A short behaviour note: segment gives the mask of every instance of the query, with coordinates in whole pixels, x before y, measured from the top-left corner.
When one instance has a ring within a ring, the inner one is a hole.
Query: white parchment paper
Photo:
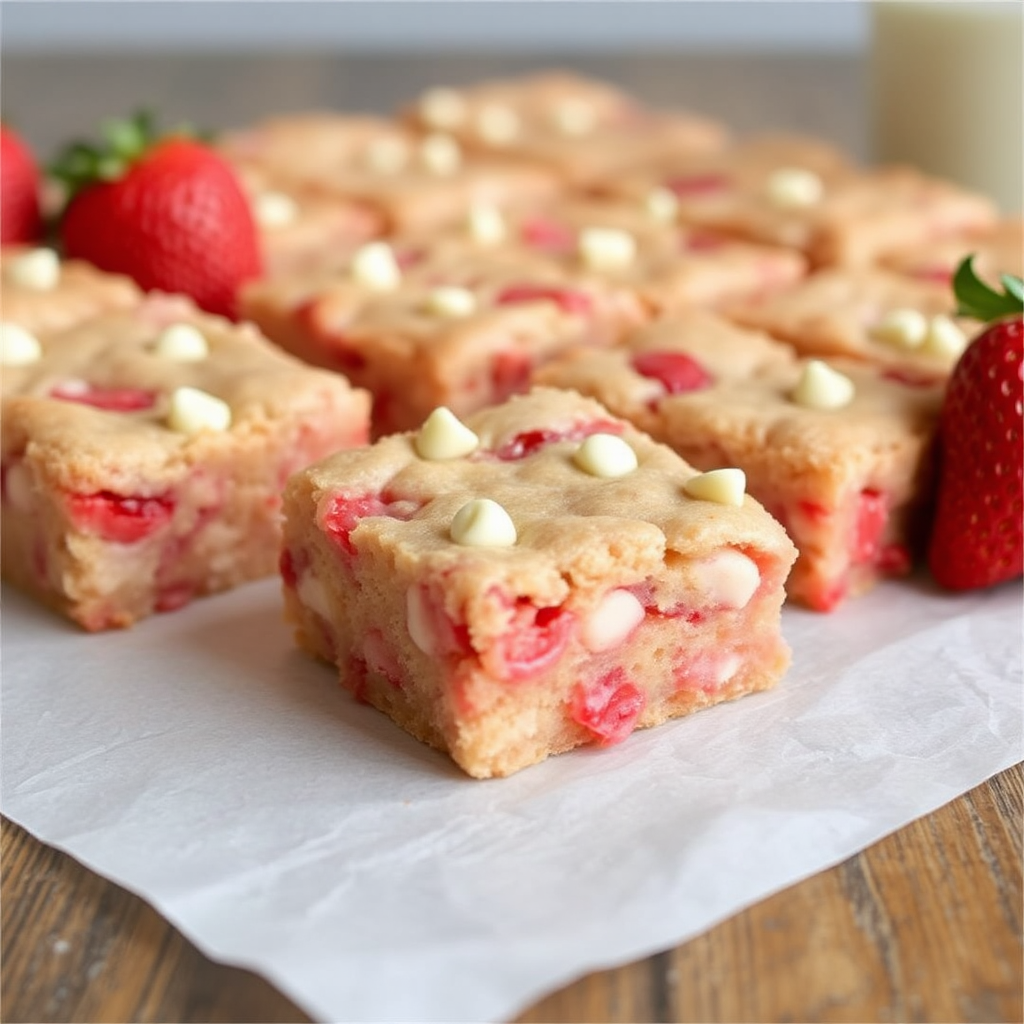
[[[212,957],[258,970],[322,1020],[502,1020],[582,972],[631,960],[677,943],[779,889],[835,863],[1022,759],[1021,599],[1019,586],[952,598],[913,583],[891,584],[827,617],[787,608],[783,626],[796,654],[793,669],[778,689],[635,735],[618,748],[564,755],[505,780],[475,782],[339,689],[331,671],[296,652],[280,619],[278,586],[270,580],[150,621],[126,633],[86,636],[7,588],[2,611],[3,811],[36,835],[146,898]]]

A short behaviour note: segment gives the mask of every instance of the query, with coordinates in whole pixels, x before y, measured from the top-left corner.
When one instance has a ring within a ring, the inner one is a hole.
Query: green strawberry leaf
[[[1018,313],[1024,312],[1024,282],[1019,278],[1004,274],[999,276],[1005,292],[998,292],[979,278],[973,267],[974,254],[970,254],[962,260],[954,275],[953,288],[958,303],[957,314],[987,322]]]
[[[162,137],[157,131],[154,113],[144,109],[125,119],[107,119],[100,124],[101,143],[74,141],[64,147],[47,169],[49,175],[64,185],[67,199],[71,198],[79,191],[98,181],[116,181]],[[187,129],[178,127],[176,134],[188,134]]]

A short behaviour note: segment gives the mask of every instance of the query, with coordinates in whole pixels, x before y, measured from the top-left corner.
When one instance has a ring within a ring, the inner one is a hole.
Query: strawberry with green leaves
[[[977,277],[970,256],[961,263],[953,280],[960,313],[989,323],[965,350],[951,375],[940,418],[939,435],[939,475],[936,511],[928,552],[929,567],[938,584],[950,589],[965,590],[991,586],[1020,576],[1024,570],[1024,315],[1024,285],[1019,278],[1002,275],[1003,292],[995,291]]]
[[[38,241],[42,232],[42,223],[40,211],[40,176],[33,153],[25,141],[7,125],[0,125],[0,245],[32,244]]]
[[[181,133],[156,138],[149,115],[141,114],[128,121],[110,121],[104,127],[105,143],[99,147],[77,142],[66,148],[50,171],[67,186],[69,199],[59,226],[65,256],[87,260],[103,270],[129,275],[145,290],[155,289],[186,294],[208,312],[234,317],[239,286],[262,273],[259,241],[251,207],[231,166],[207,144]]]

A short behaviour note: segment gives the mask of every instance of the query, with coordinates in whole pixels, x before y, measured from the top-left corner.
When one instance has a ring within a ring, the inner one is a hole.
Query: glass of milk
[[[997,202],[1004,214],[1021,214],[1024,196],[1022,127],[1024,123],[1022,65],[1024,50],[1024,2],[1020,0],[949,0],[873,0],[870,80],[875,162],[904,162],[987,195]]]

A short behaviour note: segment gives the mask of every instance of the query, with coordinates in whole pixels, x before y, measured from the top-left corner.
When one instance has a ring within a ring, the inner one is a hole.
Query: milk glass
[[[872,27],[871,70],[874,158],[879,162],[905,162],[991,196],[1005,214],[1020,214],[1024,201],[1022,166],[1024,160],[1022,54],[1024,47],[1024,0],[969,0],[965,2],[935,2],[931,0],[875,0],[871,3]]]

